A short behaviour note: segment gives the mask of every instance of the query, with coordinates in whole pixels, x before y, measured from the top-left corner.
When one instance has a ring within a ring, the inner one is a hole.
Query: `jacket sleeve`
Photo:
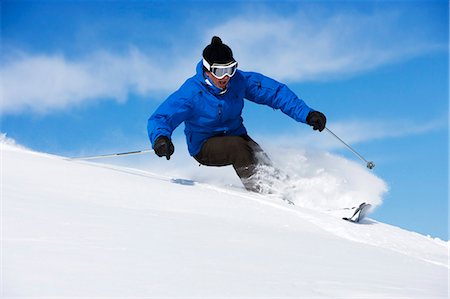
[[[188,118],[191,112],[191,106],[190,101],[188,98],[181,96],[180,92],[176,92],[170,96],[162,103],[148,120],[147,128],[148,134],[150,141],[153,145],[155,140],[160,136],[166,136],[170,139],[173,132],[182,122]]]
[[[299,122],[306,123],[306,118],[310,111],[314,111],[309,106],[285,85],[261,74],[252,72],[241,72],[244,77],[246,82],[245,97],[249,100],[256,103],[267,105],[275,109],[279,109],[284,113]]]

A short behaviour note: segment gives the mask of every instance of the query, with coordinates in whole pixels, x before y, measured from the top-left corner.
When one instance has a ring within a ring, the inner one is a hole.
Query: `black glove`
[[[170,139],[168,137],[164,136],[159,136],[155,141],[153,146],[155,154],[161,157],[165,156],[167,160],[170,160],[170,156],[174,153],[174,146]]]
[[[316,130],[323,131],[326,125],[326,118],[324,114],[320,112],[316,111],[311,111],[308,115],[306,119],[306,123],[311,126],[313,126],[313,129]]]

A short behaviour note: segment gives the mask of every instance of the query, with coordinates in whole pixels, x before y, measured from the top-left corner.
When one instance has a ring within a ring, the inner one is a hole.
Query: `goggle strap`
[[[211,65],[206,61],[207,60],[203,58],[203,66],[209,71],[211,71]]]

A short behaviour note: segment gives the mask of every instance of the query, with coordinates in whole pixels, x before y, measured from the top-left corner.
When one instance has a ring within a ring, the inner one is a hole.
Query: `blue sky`
[[[0,69],[2,79],[1,132],[32,149],[62,155],[96,154],[147,148],[146,121],[157,106],[187,78],[191,76],[205,46],[213,35],[219,35],[232,49],[242,69],[261,72],[285,83],[312,107],[325,113],[329,121],[328,127],[353,146],[369,160],[376,161],[374,173],[388,183],[389,189],[383,204],[374,215],[376,219],[425,234],[448,239],[448,17],[448,1],[297,1],[192,1],[6,1],[1,1],[1,24],[2,50]],[[285,147],[300,148],[318,148],[338,154],[352,160],[357,159],[330,136],[313,134],[310,129],[269,108],[247,103],[244,112],[245,125],[253,137]],[[177,155],[186,155],[181,128],[175,132],[174,139],[180,140]]]

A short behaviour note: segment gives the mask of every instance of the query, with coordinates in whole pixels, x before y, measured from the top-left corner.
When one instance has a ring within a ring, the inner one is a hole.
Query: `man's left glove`
[[[155,141],[153,146],[155,154],[161,157],[165,156],[167,160],[170,160],[170,156],[174,153],[174,146],[170,139],[168,137],[164,136],[159,136]]]
[[[315,130],[319,130],[320,132],[324,130],[326,125],[326,118],[324,114],[318,111],[311,111],[308,115],[306,119],[306,123],[311,126],[313,126],[314,131]]]

